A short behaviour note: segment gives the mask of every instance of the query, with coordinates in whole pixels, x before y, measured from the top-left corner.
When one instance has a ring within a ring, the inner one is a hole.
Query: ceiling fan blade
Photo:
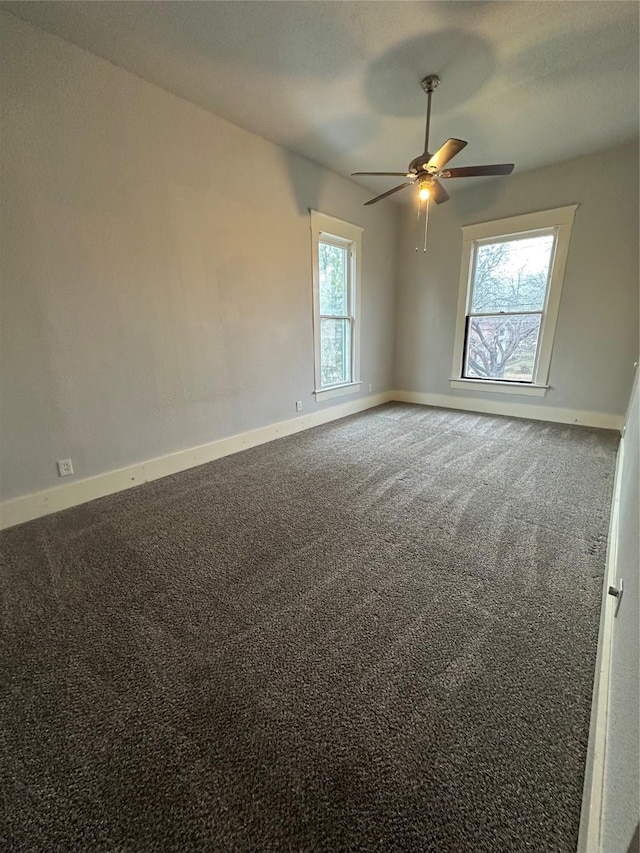
[[[473,166],[452,168],[445,170],[445,174],[441,176],[447,178],[481,176],[500,175],[508,175],[514,170],[514,164],[494,164],[496,165]]]
[[[450,197],[442,185],[437,179],[433,179],[430,184],[430,191],[431,197],[435,202],[436,204],[440,204],[448,200]]]
[[[388,191],[366,202],[365,201],[365,205],[370,205],[404,188],[405,187],[410,186],[414,183],[411,180],[400,185],[395,187]]]
[[[427,164],[428,171],[439,171],[468,144],[466,141],[454,138],[449,138],[441,147],[429,160]]]
[[[352,176],[358,175],[379,176],[393,176],[408,177],[408,173],[405,171],[401,172],[359,172],[351,173]]]

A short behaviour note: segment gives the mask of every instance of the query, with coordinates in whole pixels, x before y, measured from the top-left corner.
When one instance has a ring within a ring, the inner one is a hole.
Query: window
[[[543,396],[546,389],[571,227],[577,205],[463,228],[463,251],[452,379],[451,387]]]
[[[476,242],[474,250],[473,272],[471,277],[469,305],[466,317],[465,340],[462,371],[462,377],[511,381],[533,382],[541,326],[555,241],[555,231],[526,236]]]
[[[359,317],[361,240],[362,228],[312,210],[311,217],[313,260],[314,335],[315,357],[315,397],[319,400],[359,391]]]

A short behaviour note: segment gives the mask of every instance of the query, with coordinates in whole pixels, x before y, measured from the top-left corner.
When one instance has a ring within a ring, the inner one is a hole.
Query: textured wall
[[[638,147],[636,143],[558,165],[501,179],[489,179],[453,196],[449,202],[430,211],[428,253],[415,252],[417,236],[414,209],[407,209],[402,230],[403,244],[399,254],[399,286],[396,333],[395,388],[460,398],[481,396],[482,391],[450,391],[450,382],[460,270],[463,226],[578,203],[571,239],[549,378],[551,388],[544,398],[528,398],[483,392],[493,402],[514,402],[535,407],[555,407],[623,415],[629,398],[638,348]]]
[[[295,400],[303,400],[304,412],[314,409],[309,207],[364,226],[361,379],[376,392],[391,388],[395,252],[399,211],[393,204],[364,209],[367,191],[6,13],[0,13],[3,129],[2,168],[1,486],[4,499],[60,484],[54,461],[71,456],[78,477],[86,477],[295,416]]]
[[[640,667],[638,627],[640,623],[639,595],[640,551],[639,449],[640,443],[640,395],[636,384],[625,435],[625,448],[620,487],[620,510],[617,561],[617,577],[623,577],[624,591],[618,614],[613,625],[609,711],[608,719],[602,827],[602,853],[625,853],[640,817],[638,794],[640,787],[640,694],[639,677]]]

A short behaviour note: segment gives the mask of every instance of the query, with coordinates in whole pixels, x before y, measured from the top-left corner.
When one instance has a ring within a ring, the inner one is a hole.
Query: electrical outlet
[[[58,460],[57,464],[59,476],[64,477],[69,476],[73,474],[73,467],[71,459],[65,459],[63,460]]]
[[[302,401],[296,401],[295,407],[296,405],[296,411],[298,412],[302,411],[303,406]]]
[[[369,384],[368,387],[369,394],[370,393],[372,392],[372,384]]]

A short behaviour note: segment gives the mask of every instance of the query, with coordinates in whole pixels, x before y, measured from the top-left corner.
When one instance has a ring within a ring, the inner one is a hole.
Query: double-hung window
[[[463,228],[463,253],[453,371],[451,383],[453,387],[538,395],[543,395],[546,390],[570,233],[576,206],[572,206]]]
[[[312,210],[311,215],[313,264],[314,332],[315,358],[315,395],[317,400],[354,392],[359,389],[359,300],[360,294],[361,228]]]

